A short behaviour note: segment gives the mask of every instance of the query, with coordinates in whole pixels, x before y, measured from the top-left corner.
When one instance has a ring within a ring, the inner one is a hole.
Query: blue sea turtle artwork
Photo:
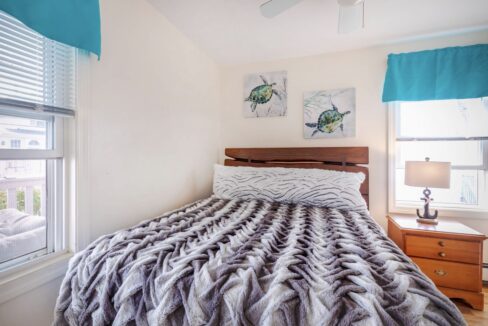
[[[254,74],[246,76],[244,84],[244,104],[243,111],[245,117],[265,117],[282,116],[286,115],[287,105],[287,79],[285,70],[278,72],[273,72],[257,74]]]

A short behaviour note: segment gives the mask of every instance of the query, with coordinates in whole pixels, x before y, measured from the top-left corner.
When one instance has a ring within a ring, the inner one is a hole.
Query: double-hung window
[[[67,120],[74,116],[75,92],[75,49],[50,40],[33,31],[12,17],[0,11],[0,271],[38,257],[66,250],[65,189],[66,177],[67,129],[69,124]]]
[[[428,157],[433,161],[444,161],[451,162],[451,184],[449,189],[433,189],[433,206],[448,211],[459,211],[476,213],[488,211],[488,98],[477,98],[473,99],[425,101],[417,102],[398,102],[392,105],[390,112],[389,148],[390,156],[390,174],[389,209],[393,211],[412,210],[413,207],[419,207],[422,189],[404,185],[405,161],[421,161]]]

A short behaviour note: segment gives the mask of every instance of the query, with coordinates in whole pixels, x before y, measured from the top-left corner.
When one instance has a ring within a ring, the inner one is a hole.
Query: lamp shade
[[[416,161],[406,161],[405,178],[405,184],[409,186],[419,187],[442,188],[450,188],[450,175],[451,163],[449,162]]]

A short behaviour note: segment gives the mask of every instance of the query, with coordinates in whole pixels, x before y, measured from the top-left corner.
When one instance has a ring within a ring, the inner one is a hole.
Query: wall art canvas
[[[272,72],[247,75],[244,81],[244,90],[243,113],[245,117],[268,117],[285,116],[287,112],[287,71],[280,71],[278,72]]]
[[[331,138],[354,137],[356,130],[355,88],[343,88],[345,89],[324,90],[308,92],[304,93],[304,138],[310,139],[319,138]]]

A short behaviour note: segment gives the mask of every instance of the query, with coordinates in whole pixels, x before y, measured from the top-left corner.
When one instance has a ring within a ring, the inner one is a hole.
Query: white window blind
[[[8,104],[28,108],[30,104],[34,104],[33,108],[39,109],[40,104],[45,111],[53,111],[57,108],[62,109],[73,109],[75,105],[75,50],[71,47],[48,39],[30,29],[14,18],[0,11],[0,105]]]

